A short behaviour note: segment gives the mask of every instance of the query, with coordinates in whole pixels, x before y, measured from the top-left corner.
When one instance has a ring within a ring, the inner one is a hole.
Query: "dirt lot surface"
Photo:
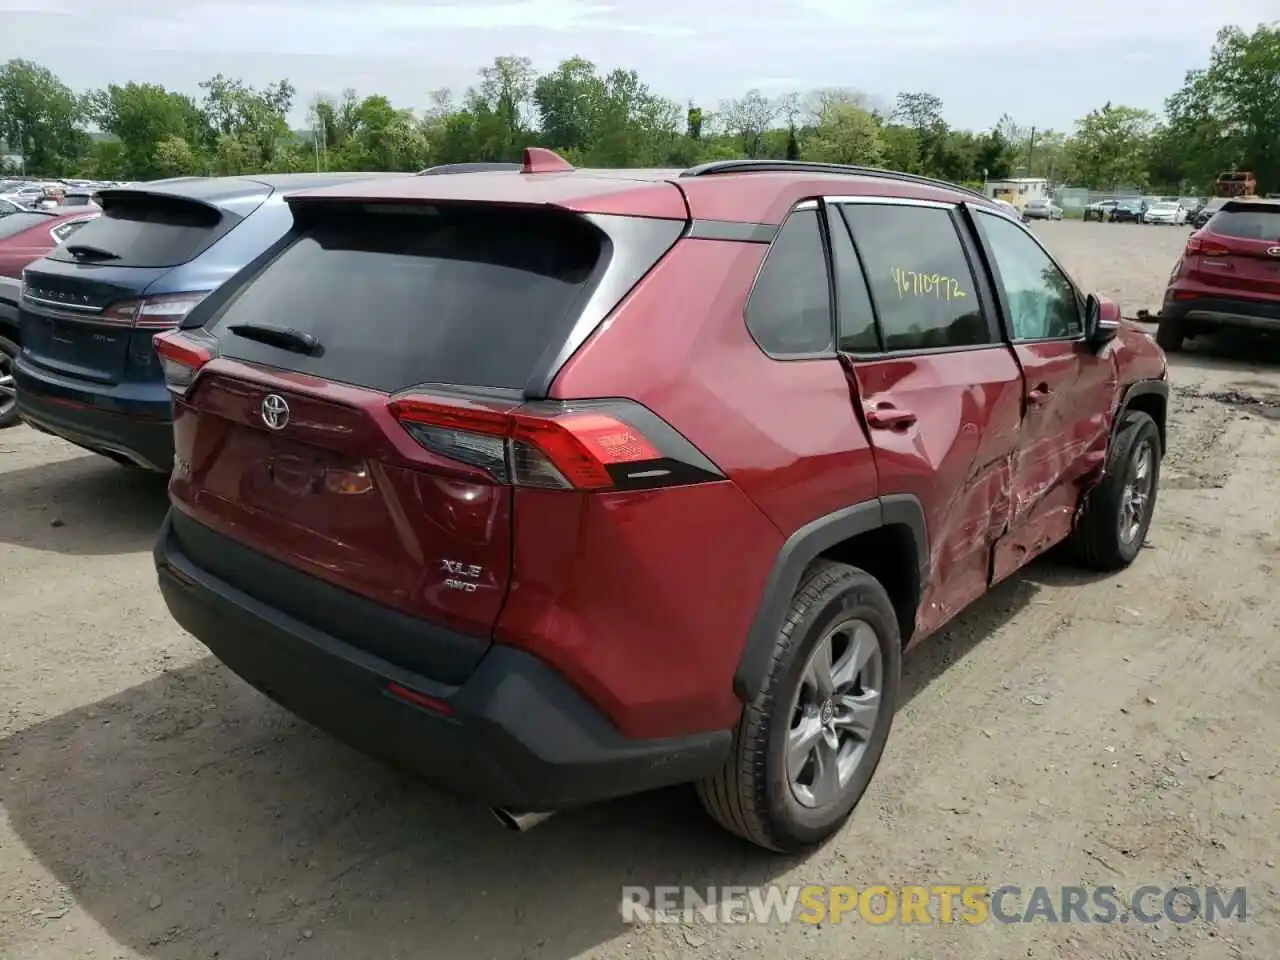
[[[7,958],[360,958],[525,958],[618,957],[925,958],[1267,958],[1279,954],[1280,671],[1276,570],[1280,556],[1280,356],[1252,345],[1198,344],[1175,360],[1171,444],[1149,547],[1124,575],[1099,579],[1044,560],[967,612],[906,665],[906,699],[876,781],[845,831],[806,859],[772,859],[717,833],[686,790],[675,790],[554,818],[525,836],[501,832],[484,812],[438,794],[315,733],[236,680],[169,620],[155,587],[149,548],[165,506],[163,485],[20,427],[0,434],[0,956]],[[1143,884],[1248,885],[1248,920],[1217,925],[950,925],[624,926],[617,910],[622,884],[764,884],[1110,884],[1129,891]],[[1155,306],[1186,230],[1067,222],[1037,227],[1083,283],[1119,296],[1128,315]]]

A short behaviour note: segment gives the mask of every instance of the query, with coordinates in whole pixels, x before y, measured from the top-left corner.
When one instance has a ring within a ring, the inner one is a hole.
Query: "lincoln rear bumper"
[[[536,658],[513,648],[493,645],[465,684],[450,687],[410,672],[311,627],[260,602],[199,567],[184,555],[166,516],[154,552],[161,591],[174,618],[242,678],[291,711],[356,748],[386,758],[456,792],[472,795],[489,804],[529,810],[552,810],[695,780],[717,769],[728,755],[730,731],[651,741],[628,740],[558,674]]]
[[[37,372],[20,357],[14,365],[18,396],[18,415],[36,429],[58,436],[91,451],[128,461],[143,469],[163,473],[171,472],[173,457],[173,430],[166,392],[156,400],[121,401],[105,389],[98,393],[84,385],[74,384],[69,379]]]

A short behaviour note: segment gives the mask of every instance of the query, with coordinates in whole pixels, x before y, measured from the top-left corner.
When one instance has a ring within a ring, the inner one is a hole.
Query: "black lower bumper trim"
[[[259,602],[192,563],[181,551],[167,517],[154,550],[161,591],[174,618],[239,676],[288,709],[358,749],[389,759],[455,792],[472,795],[489,804],[527,810],[552,810],[695,780],[718,769],[728,754],[733,734],[723,731],[652,741],[627,739],[559,674],[533,656],[508,646],[494,645],[465,684],[451,688],[412,673],[321,632]],[[388,693],[391,683],[422,694],[448,711],[415,705]]]
[[[1280,334],[1280,300],[1268,301],[1212,297],[1184,300],[1167,300],[1162,307],[1160,318],[1178,321],[1188,332],[1208,331],[1221,328],[1228,329],[1251,330],[1264,333]]]
[[[125,459],[144,469],[162,473],[171,473],[174,454],[173,427],[171,422],[98,411],[86,405],[56,402],[33,392],[18,380],[18,411],[20,418],[41,431],[52,434],[90,451]]]

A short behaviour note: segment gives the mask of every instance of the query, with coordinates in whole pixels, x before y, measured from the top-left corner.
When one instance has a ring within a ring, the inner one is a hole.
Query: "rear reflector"
[[[201,368],[213,358],[213,350],[193,335],[175,330],[158,334],[153,339],[168,389],[178,396],[186,395]]]
[[[437,454],[484,470],[497,481],[523,487],[588,490],[630,489],[722,479],[720,471],[664,422],[639,405],[626,401],[596,401],[567,404],[530,404],[508,412],[432,397],[398,397],[389,404],[392,414],[418,443]]]
[[[386,694],[410,704],[442,714],[447,715],[453,712],[452,708],[443,701],[425,695],[394,682],[390,682],[385,689]]]

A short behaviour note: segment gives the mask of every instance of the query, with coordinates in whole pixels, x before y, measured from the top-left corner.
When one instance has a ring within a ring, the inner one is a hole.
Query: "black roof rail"
[[[458,174],[472,172],[512,171],[518,171],[522,170],[522,164],[513,162],[482,162],[464,162],[443,164],[427,168],[417,172],[418,176],[431,175]]]
[[[964,186],[935,178],[872,167],[855,165],[805,161],[737,159],[714,161],[686,169],[680,177],[695,177],[731,173],[787,172],[796,173],[837,174],[870,177],[959,191],[986,200],[991,200],[980,192]]]

